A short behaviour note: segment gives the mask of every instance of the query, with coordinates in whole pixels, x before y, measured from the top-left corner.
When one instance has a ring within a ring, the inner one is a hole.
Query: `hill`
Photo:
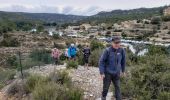
[[[108,23],[112,23],[119,22],[123,21],[128,20],[140,19],[149,18],[153,16],[157,16],[162,15],[163,11],[163,10],[166,6],[162,7],[148,8],[141,8],[129,10],[115,10],[108,12],[104,12],[104,11],[97,13],[99,14],[94,15],[82,20],[82,22],[97,23],[104,23],[102,22]]]
[[[15,21],[25,21],[30,20],[35,21],[39,20],[37,21],[50,22],[65,23],[69,23],[78,21],[84,18],[87,18],[84,16],[68,15],[61,14],[45,13],[32,13],[16,12],[6,12],[0,11],[0,19],[7,18],[5,19],[9,19]]]

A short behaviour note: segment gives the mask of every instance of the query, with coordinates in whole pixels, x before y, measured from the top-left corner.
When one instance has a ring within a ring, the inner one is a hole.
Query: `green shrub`
[[[68,88],[62,85],[57,84],[53,82],[49,82],[45,84],[42,84],[44,83],[38,85],[33,92],[33,98],[36,100],[82,100],[83,93],[80,89],[74,88]]]
[[[14,83],[10,84],[9,88],[7,90],[7,94],[9,95],[13,95],[17,94],[17,96],[22,97],[23,95],[28,93],[28,91],[26,89],[25,82],[20,80],[16,80]]]
[[[58,85],[53,82],[48,82],[47,84],[41,83],[38,84],[35,88],[33,92],[33,98],[36,100],[62,100],[58,98],[66,93],[62,92],[64,91],[64,88],[62,86]]]
[[[90,48],[92,51],[96,49],[100,49],[105,47],[104,46],[103,43],[102,43],[97,40],[92,40],[90,44]]]
[[[15,38],[5,38],[4,40],[0,42],[0,46],[9,47],[16,47],[20,46],[20,45],[19,41]]]
[[[170,100],[170,92],[161,92],[158,96],[158,100]]]
[[[165,88],[170,86],[170,80],[168,79],[170,76],[169,71],[170,73],[170,63],[168,62],[166,62],[170,59],[168,58],[164,55],[149,55],[144,57],[146,58],[142,59],[144,61],[138,60],[140,61],[138,65],[134,66],[134,68],[132,68],[132,72],[131,70],[133,84],[135,85],[135,91],[134,96],[135,94],[137,98],[142,99],[149,99],[147,100],[154,99],[158,99],[158,95],[162,92],[170,92],[168,88]],[[146,98],[143,98],[144,97]]]
[[[7,62],[6,60],[8,66],[16,67],[18,65],[17,58],[15,55],[13,56],[11,58],[11,56],[7,58]]]
[[[83,53],[80,51],[77,53],[77,55],[78,59],[77,57],[78,63],[80,65],[84,65],[85,63],[83,59],[84,57]]]
[[[70,90],[66,92],[67,96],[67,100],[83,100],[83,91],[80,89],[76,87],[73,87],[69,89]]]
[[[26,82],[26,87],[29,92],[33,91],[36,86],[40,83],[41,84],[42,83],[46,83],[47,82],[47,78],[37,75],[33,75],[29,76]]]
[[[89,59],[89,64],[93,66],[98,67],[98,63],[101,55],[102,55],[103,49],[94,49],[96,50],[92,51]]]
[[[153,17],[151,20],[151,24],[160,24],[161,20],[161,18],[159,17]]]
[[[170,30],[169,32],[166,34],[170,34]]]
[[[73,68],[77,69],[78,67],[78,62],[77,61],[69,60],[71,61],[67,61],[67,68]]]
[[[58,34],[53,34],[53,38],[55,39],[59,39],[60,37],[60,35]]]
[[[50,80],[56,83],[58,83],[64,85],[64,84],[68,86],[71,85],[71,78],[69,76],[67,71],[65,70],[61,71],[59,71],[50,73],[49,78]]]
[[[164,16],[163,15],[162,20],[166,22],[169,21],[170,21],[170,16]]]
[[[3,71],[0,71],[0,83],[6,84],[7,81],[14,79],[14,74],[15,76],[16,72],[15,70],[7,70]]]
[[[125,77],[121,78],[121,88],[122,96],[125,98],[130,98],[128,99],[133,98],[134,93],[135,91],[134,90],[134,86],[133,81],[129,78],[131,77]]]

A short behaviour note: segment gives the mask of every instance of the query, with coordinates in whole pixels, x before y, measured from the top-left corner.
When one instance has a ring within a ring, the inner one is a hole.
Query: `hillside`
[[[0,11],[0,19],[5,18],[10,19],[15,21],[18,20],[25,20],[23,21],[29,20],[38,21],[36,20],[47,22],[67,23],[74,23],[78,21],[81,22],[101,23],[104,22],[109,23],[113,23],[128,20],[140,19],[149,18],[156,15],[162,15],[162,13],[163,9],[167,6],[162,6],[164,7],[147,8],[142,8],[127,10],[115,10],[108,12],[103,11],[98,13],[98,14],[87,17],[88,16],[84,16],[68,15],[61,14],[47,13],[32,13],[14,12],[4,12]]]
[[[39,20],[37,21],[51,22],[64,23],[68,23],[75,22],[84,18],[87,18],[84,16],[68,15],[60,14],[44,13],[31,13],[15,12],[4,12],[0,11],[0,19],[4,18],[9,19],[15,21],[22,21],[31,20],[35,21]]]
[[[113,23],[122,21],[129,20],[140,19],[149,18],[153,16],[162,15],[163,10],[165,7],[164,5],[164,7],[148,8],[141,8],[129,10],[115,10],[108,12],[103,12],[105,11],[100,12],[97,14],[89,17],[81,21],[84,22],[99,23],[104,23],[102,22],[109,23]]]

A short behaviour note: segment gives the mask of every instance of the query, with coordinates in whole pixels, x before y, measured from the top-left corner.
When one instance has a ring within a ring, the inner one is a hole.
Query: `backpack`
[[[84,49],[84,55],[90,55],[90,49]]]
[[[76,48],[75,47],[71,47],[70,50],[70,55],[75,55],[76,53]]]

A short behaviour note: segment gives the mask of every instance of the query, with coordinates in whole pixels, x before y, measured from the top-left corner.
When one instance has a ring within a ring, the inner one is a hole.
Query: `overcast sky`
[[[145,7],[149,8],[153,7],[157,7],[166,5],[170,5],[170,0],[0,0],[0,11],[5,11],[20,12],[24,12],[43,13],[60,13],[65,14],[84,15],[92,15],[97,13],[100,11],[108,11],[118,9],[129,9]]]

